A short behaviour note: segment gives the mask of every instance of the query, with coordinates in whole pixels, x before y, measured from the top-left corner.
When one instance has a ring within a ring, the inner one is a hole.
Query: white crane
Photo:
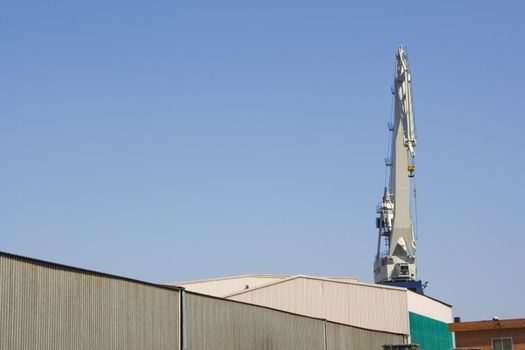
[[[392,143],[390,147],[390,153],[387,157],[386,164],[389,169],[389,181],[384,193],[382,201],[378,204],[377,209],[378,216],[376,224],[379,231],[377,253],[374,264],[374,278],[376,283],[391,284],[408,287],[422,292],[421,282],[417,280],[417,274],[415,257],[416,247],[411,211],[411,181],[414,176],[415,168],[414,162],[415,156],[416,139],[412,104],[411,79],[406,52],[401,45],[396,53],[396,73],[393,90],[394,98],[394,123],[389,125],[389,129],[392,134]]]

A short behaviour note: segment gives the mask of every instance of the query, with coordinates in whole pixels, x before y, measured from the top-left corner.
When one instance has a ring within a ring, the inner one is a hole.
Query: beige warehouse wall
[[[33,349],[46,350],[92,350],[179,349],[180,340],[179,307],[179,291],[162,288],[138,282],[13,256],[0,252],[0,349],[17,350],[29,350]]]
[[[383,349],[383,344],[403,344],[403,335],[380,332],[356,328],[335,323],[327,322],[327,345],[326,350],[356,350]]]
[[[409,334],[408,323],[406,290],[398,288],[358,283],[345,283],[307,277],[300,277],[249,291],[228,297],[230,299],[273,308],[311,317],[326,319],[335,322],[363,328],[395,333],[400,334]]]
[[[213,296],[222,297],[232,293],[244,290],[247,287],[252,288],[285,279],[287,277],[285,276],[240,276],[239,277],[225,278],[210,280],[176,283],[175,285],[182,287],[189,291]]]
[[[408,311],[440,321],[446,323],[451,323],[453,320],[452,311],[452,307],[431,298],[411,291],[407,291]]]
[[[190,293],[186,293],[186,330],[187,348],[193,350],[243,350],[247,349],[254,350],[290,350],[294,349],[309,350],[324,350],[324,321],[295,315],[271,309]]]

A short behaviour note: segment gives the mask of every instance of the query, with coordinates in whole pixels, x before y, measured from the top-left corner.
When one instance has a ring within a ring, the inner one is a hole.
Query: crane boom
[[[415,258],[416,248],[411,211],[411,181],[414,176],[415,168],[414,162],[415,156],[416,139],[411,92],[411,77],[408,63],[408,59],[403,46],[399,46],[396,56],[396,72],[393,92],[395,101],[394,106],[394,125],[389,129],[393,133],[390,160],[387,164],[390,169],[388,186],[384,189],[383,200],[378,204],[377,211],[378,216],[376,225],[379,231],[377,250],[374,266],[374,278],[376,283],[389,284],[395,284],[401,282],[416,282],[417,276]]]
[[[404,125],[404,134],[405,140],[404,139],[405,146],[409,149],[411,157],[415,157],[416,136],[415,133],[414,121],[412,105],[411,82],[411,77],[408,65],[408,59],[403,47],[401,45],[396,56],[397,63],[396,72],[396,102],[400,106],[395,110],[399,110],[400,118]]]

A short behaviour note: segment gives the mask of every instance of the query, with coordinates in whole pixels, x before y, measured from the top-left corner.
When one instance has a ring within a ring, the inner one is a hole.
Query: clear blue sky
[[[468,319],[525,317],[523,198],[525,110],[525,3],[521,1],[179,1],[42,1],[4,0],[0,6],[0,250],[155,282],[166,282],[251,273],[275,273],[355,276],[363,281],[373,281],[372,266],[376,245],[375,207],[382,193],[395,50],[400,42],[406,43],[413,75],[415,112],[418,133],[417,172],[419,228],[418,259],[420,278],[430,281],[427,293],[454,305],[456,314]]]

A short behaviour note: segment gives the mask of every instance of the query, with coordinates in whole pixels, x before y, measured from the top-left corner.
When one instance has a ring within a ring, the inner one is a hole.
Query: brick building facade
[[[469,322],[461,322],[451,323],[448,327],[450,331],[455,333],[456,349],[504,350],[525,350],[525,318],[521,319],[497,320]]]

